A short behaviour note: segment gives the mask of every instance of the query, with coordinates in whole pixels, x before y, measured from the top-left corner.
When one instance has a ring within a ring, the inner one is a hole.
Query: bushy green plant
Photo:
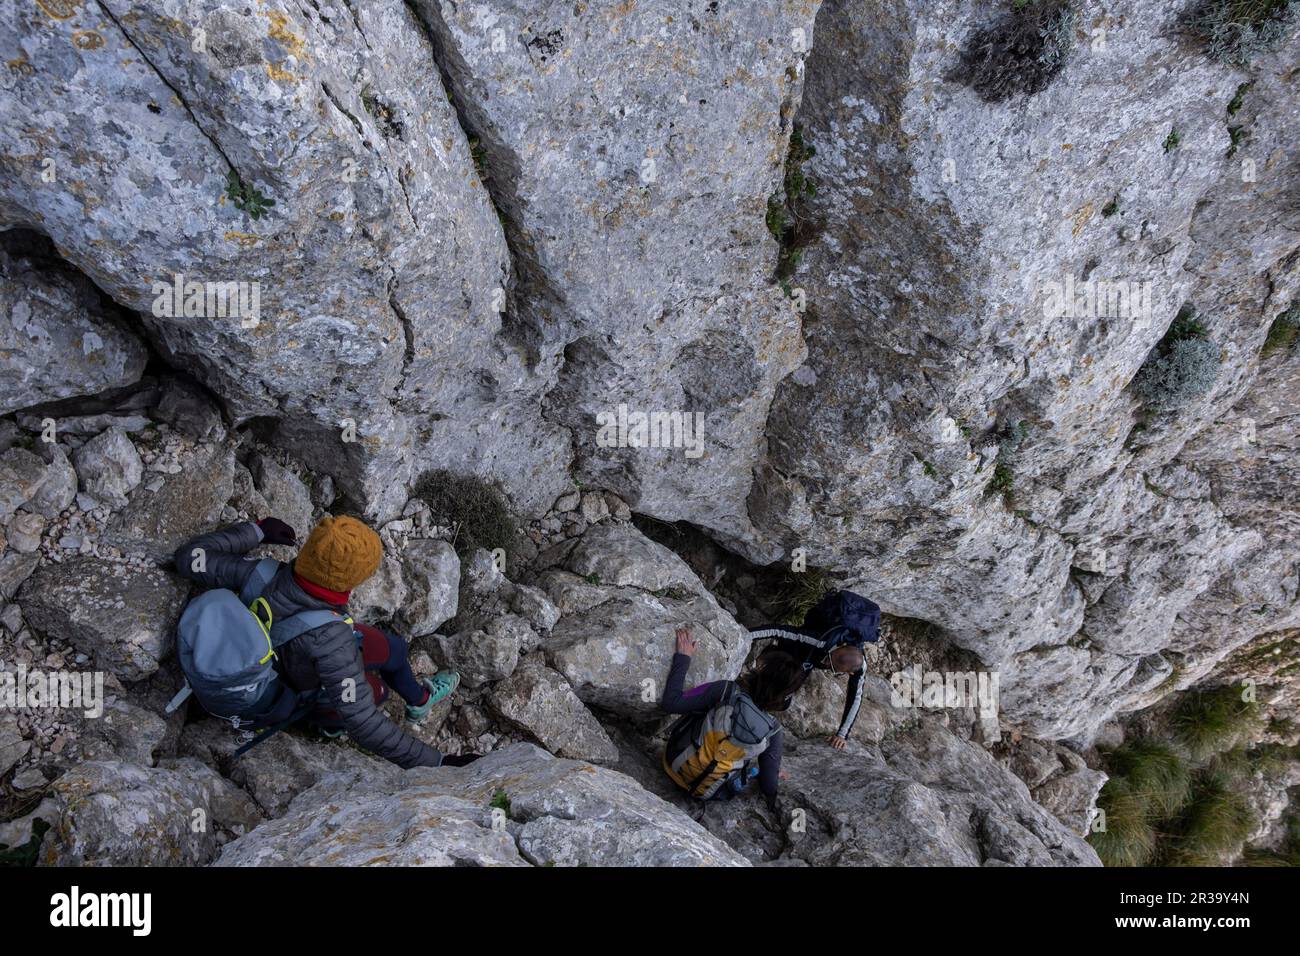
[[[825,571],[815,568],[809,568],[802,572],[788,571],[777,591],[774,607],[778,623],[797,627],[802,624],[807,613],[832,587],[829,577]]]
[[[802,129],[797,126],[791,132],[781,188],[768,201],[766,216],[767,228],[780,244],[776,274],[777,281],[784,283],[795,272],[802,257],[803,251],[814,239],[814,231],[809,222],[799,214],[799,205],[806,198],[816,195],[816,182],[804,173],[803,165],[815,155],[815,148],[805,140]]]
[[[1218,348],[1205,337],[1205,330],[1191,309],[1184,308],[1137,375],[1134,385],[1139,397],[1156,411],[1171,411],[1183,407],[1209,390],[1217,378],[1220,361]]]
[[[1246,795],[1211,774],[1203,786],[1197,788],[1194,798],[1177,821],[1170,840],[1166,861],[1171,865],[1194,866],[1216,865],[1227,854],[1240,848],[1255,827],[1256,819]]]
[[[1258,56],[1277,47],[1293,29],[1296,15],[1300,10],[1300,0],[1198,0],[1185,15],[1185,23],[1190,32],[1201,40],[1208,56],[1217,61],[1239,67],[1247,67]]]
[[[1160,818],[1169,818],[1181,811],[1191,795],[1192,771],[1184,758],[1174,748],[1163,742],[1147,739],[1138,739],[1107,755],[1106,764],[1108,772],[1126,780],[1134,797],[1145,801],[1147,812]]]
[[[443,470],[424,473],[416,484],[414,493],[428,504],[432,516],[439,522],[451,528],[454,532],[453,545],[461,555],[479,548],[491,550],[501,547],[509,553],[516,541],[518,524],[503,493],[495,486],[476,477],[459,475]]]
[[[1195,762],[1205,761],[1229,749],[1259,723],[1259,707],[1254,701],[1242,700],[1242,690],[1233,684],[1216,688],[1190,691],[1183,696],[1173,714],[1172,725],[1175,742],[1183,748]]]
[[[1105,813],[1104,830],[1094,830],[1087,838],[1105,866],[1117,867],[1138,867],[1148,865],[1154,856],[1157,848],[1157,833],[1150,821],[1149,803],[1146,797],[1138,792],[1122,777],[1112,777],[1103,787],[1098,797],[1098,805]]]

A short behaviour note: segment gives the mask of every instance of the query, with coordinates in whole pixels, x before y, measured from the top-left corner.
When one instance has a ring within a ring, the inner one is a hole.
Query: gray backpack
[[[663,757],[663,765],[670,777],[692,797],[708,800],[729,783],[745,783],[751,766],[767,748],[771,739],[781,728],[778,720],[762,710],[734,682],[729,682],[720,702],[708,711],[683,715],[671,728]]]
[[[351,619],[331,610],[306,610],[275,621],[269,604],[260,596],[280,567],[279,561],[269,558],[260,560],[239,594],[223,588],[210,589],[188,603],[177,626],[177,652],[186,683],[165,709],[171,714],[192,694],[209,713],[230,722],[235,729],[263,730],[282,727],[303,714],[315,694],[300,695],[283,682],[273,664],[278,648],[304,633],[337,620],[352,624]]]

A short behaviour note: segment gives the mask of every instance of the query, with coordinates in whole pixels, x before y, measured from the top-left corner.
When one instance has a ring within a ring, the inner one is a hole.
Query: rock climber
[[[794,657],[779,653],[769,654],[763,663],[735,681],[714,681],[683,691],[685,678],[698,643],[686,627],[676,629],[676,648],[660,704],[666,712],[686,715],[671,728],[662,763],[669,776],[692,796],[704,800],[730,799],[745,790],[754,777],[770,810],[778,811],[777,797],[783,748],[783,730],[771,711],[783,709],[803,679],[802,667]]]
[[[446,699],[457,687],[458,674],[443,672],[418,681],[409,665],[407,641],[364,624],[355,628],[345,612],[351,591],[370,577],[380,565],[383,547],[378,535],[363,522],[348,516],[326,516],[314,527],[292,564],[280,562],[260,594],[276,621],[307,611],[336,611],[335,619],[302,633],[276,648],[276,668],[282,680],[300,695],[319,690],[309,721],[333,735],[345,733],[359,746],[402,767],[464,765],[479,755],[445,755],[393,723],[379,708],[390,686],[406,701],[406,719],[415,725],[424,720],[437,702]],[[260,562],[243,556],[260,544],[295,545],[295,530],[279,518],[268,517],[201,535],[183,544],[174,554],[175,567],[182,575],[208,587],[241,591]]]
[[[828,738],[828,743],[836,750],[844,749],[860,710],[865,670],[864,646],[879,640],[880,607],[870,600],[848,591],[836,590],[826,593],[805,616],[803,624],[797,627],[780,626],[755,629],[750,631],[753,641],[772,640],[774,645],[763,650],[758,659],[759,666],[767,655],[777,653],[794,657],[801,664],[805,678],[814,669],[849,675],[846,698],[838,730]]]

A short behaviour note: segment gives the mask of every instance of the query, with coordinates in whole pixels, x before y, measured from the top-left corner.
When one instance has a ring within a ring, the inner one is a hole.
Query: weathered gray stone
[[[403,566],[399,558],[386,550],[377,572],[351,592],[348,608],[355,620],[373,624],[383,621],[390,621],[406,604],[408,592],[403,573]]]
[[[49,476],[47,466],[36,454],[22,447],[10,447],[0,457],[0,519],[5,519],[37,495]]]
[[[1056,776],[1033,791],[1033,799],[1051,812],[1075,833],[1082,835],[1088,834],[1098,794],[1108,778],[1104,772],[1083,768]]]
[[[285,817],[268,823],[224,848],[218,863],[224,866],[275,865],[563,865],[613,866],[744,865],[745,861],[679,810],[643,790],[630,777],[577,761],[557,759],[532,745],[518,744],[493,753],[465,768],[425,768],[374,778],[334,774],[296,799]],[[490,805],[501,790],[509,801],[508,815]]]
[[[696,683],[735,677],[749,650],[750,636],[717,603],[683,561],[630,526],[609,524],[592,527],[570,552],[563,570],[590,580],[591,603],[575,604],[564,591],[566,580],[548,572],[542,582],[564,614],[541,645],[549,664],[566,678],[583,701],[630,717],[649,718],[659,714],[658,702],[674,650],[674,632],[676,625],[690,625],[699,643],[692,666],[691,680]]]
[[[301,539],[305,540],[312,527],[313,506],[309,490],[294,472],[267,455],[259,454],[252,459],[250,471],[256,483],[256,488],[270,509],[267,513],[258,517],[276,516],[293,527]]]
[[[346,743],[307,739],[294,732],[280,733],[236,759],[233,755],[244,740],[219,720],[204,720],[186,725],[180,737],[179,749],[182,754],[197,758],[247,791],[266,816],[273,818],[282,816],[296,796],[308,790],[326,775],[341,772],[354,772],[364,778],[379,779],[396,767]]]
[[[41,863],[48,866],[189,866],[206,864],[215,857],[221,844],[232,836],[251,830],[262,820],[253,803],[230,783],[196,760],[186,758],[155,769],[113,760],[83,762],[66,773],[51,787],[58,817],[41,850]],[[205,826],[193,827],[196,812],[202,812]]]
[[[446,542],[434,539],[416,539],[409,541],[401,556],[408,593],[397,619],[400,627],[411,636],[422,636],[431,633],[456,615],[461,571],[459,561],[452,546]]]
[[[4,775],[20,760],[31,750],[31,742],[24,739],[19,729],[17,715],[7,710],[0,711],[0,776]]]
[[[560,612],[542,590],[535,586],[512,583],[505,596],[505,605],[524,619],[536,630],[545,632],[553,628],[560,618]]]
[[[463,467],[500,480],[540,513],[566,484],[567,441],[559,428],[542,420],[534,398],[546,384],[529,366],[526,343],[498,306],[511,277],[506,245],[420,24],[404,5],[358,4],[345,16],[274,0],[267,8],[236,8],[220,0],[187,0],[171,12],[125,0],[75,7],[53,20],[37,5],[6,6],[0,15],[13,84],[0,106],[0,150],[8,174],[0,185],[3,218],[48,233],[65,256],[121,304],[140,311],[159,352],[221,395],[236,422],[275,415],[280,436],[377,514],[401,508],[410,478],[429,465]],[[168,290],[181,282],[260,283],[258,315],[204,305],[205,315],[167,314]],[[276,203],[257,219],[241,196],[254,191]],[[41,179],[50,159],[58,180]],[[158,214],[163,207],[187,210],[184,216]]]
[[[564,677],[535,658],[524,659],[508,678],[492,686],[489,700],[496,712],[529,735],[557,756],[587,760],[597,763],[615,763],[619,753],[601,726],[576,696]]]
[[[120,697],[115,697],[105,703],[103,715],[87,720],[78,745],[78,756],[85,760],[120,760],[148,767],[152,766],[168,734],[167,722],[161,716]]]
[[[140,680],[155,672],[171,645],[174,628],[189,591],[189,585],[177,576],[155,568],[114,563],[87,556],[80,556],[55,564],[45,565],[27,581],[17,596],[25,618],[34,629],[68,642],[94,659],[97,667],[109,670],[125,681]]]
[[[39,549],[41,538],[45,525],[45,519],[39,514],[32,514],[24,511],[17,514],[13,517],[5,531],[8,544],[15,551],[21,553],[34,553]]]
[[[138,337],[126,329],[118,317],[107,313],[93,284],[72,269],[42,268],[38,262],[14,254],[13,243],[0,242],[0,356],[0,414],[43,403],[123,386],[138,380],[147,362],[147,350]]]
[[[220,523],[222,510],[234,491],[235,460],[233,450],[221,444],[199,445],[182,455],[177,472],[168,475],[156,490],[144,487],[132,494],[129,503],[109,524],[105,538],[107,542],[126,551],[143,553],[160,562],[167,562],[177,546],[192,537],[209,530]]]
[[[420,0],[461,114],[481,142],[483,163],[505,219],[524,254],[518,309],[533,330],[545,365],[564,359],[548,406],[572,432],[579,473],[587,485],[612,489],[635,507],[668,520],[690,518],[743,540],[750,530],[745,500],[761,450],[761,428],[776,383],[801,363],[803,351],[794,304],[771,279],[777,248],[764,223],[767,203],[779,181],[817,4],[764,3],[739,9],[710,8],[685,13],[678,4],[649,0],[630,6],[567,3],[562,0],[496,0],[475,6]],[[621,403],[634,412],[697,412],[704,422],[697,456],[682,447],[630,447],[601,441],[596,415],[615,412]],[[607,111],[618,102],[616,124]]]
[[[40,487],[27,502],[27,508],[49,519],[55,518],[75,500],[78,488],[78,480],[76,471],[63,448],[55,444],[40,442],[37,446],[37,453],[46,461],[46,475]]]
[[[528,630],[526,623],[517,618],[512,621],[507,617],[500,618],[488,625],[489,630],[462,631],[452,635],[433,635],[431,647],[434,657],[443,666],[459,673],[463,681],[472,687],[507,677],[515,670],[523,643],[523,633]]]
[[[36,569],[40,561],[40,556],[34,553],[26,554],[15,552],[9,552],[0,557],[0,596],[7,600],[13,600],[22,585]]]
[[[196,441],[219,441],[225,431],[221,412],[203,390],[190,380],[173,376],[164,383],[157,407],[154,412],[158,418],[171,425],[183,434]]]
[[[143,476],[143,464],[131,440],[122,429],[110,428],[85,443],[74,452],[73,460],[82,490],[115,508],[125,506],[128,495],[140,482]]]

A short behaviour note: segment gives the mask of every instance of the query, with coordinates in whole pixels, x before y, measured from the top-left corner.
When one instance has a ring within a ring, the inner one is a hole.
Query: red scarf
[[[350,591],[333,591],[311,582],[302,577],[295,571],[293,575],[295,582],[308,594],[319,599],[340,607],[346,606],[350,597]]]

